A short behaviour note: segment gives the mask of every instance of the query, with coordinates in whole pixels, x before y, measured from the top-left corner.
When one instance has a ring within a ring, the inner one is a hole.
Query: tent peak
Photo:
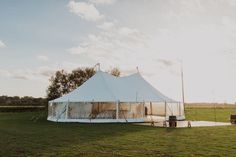
[[[94,68],[97,68],[96,71],[101,71],[100,68],[100,63],[98,63],[94,65]]]

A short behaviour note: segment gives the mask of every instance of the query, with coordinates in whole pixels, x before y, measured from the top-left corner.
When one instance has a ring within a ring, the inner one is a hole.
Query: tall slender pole
[[[118,121],[119,117],[119,101],[117,101],[116,104],[116,118]]]
[[[54,116],[53,103],[50,103],[49,106],[49,108],[51,104],[51,108],[52,116],[53,118]]]
[[[152,107],[152,102],[150,102],[150,104],[151,116],[153,114]]]
[[[54,112],[54,100],[52,103],[52,113],[53,119],[55,114],[55,118],[56,116],[56,112],[54,115],[55,110]]]
[[[165,119],[166,121],[167,113],[167,104],[165,100]]]
[[[185,111],[185,101],[184,88],[184,82],[183,75],[184,77],[183,70],[183,65],[181,61],[181,77],[182,91],[182,101],[184,109],[184,113]]]
[[[68,103],[66,105],[66,119],[68,119],[68,115],[69,107],[69,100],[68,98]]]
[[[142,116],[144,119],[145,115],[145,101],[143,101],[142,108]]]
[[[179,101],[178,105],[179,111],[179,116],[181,116],[181,103]]]
[[[216,104],[214,102],[214,117],[216,123]]]

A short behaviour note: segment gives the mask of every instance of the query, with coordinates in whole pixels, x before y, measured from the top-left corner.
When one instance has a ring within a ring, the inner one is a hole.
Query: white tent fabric
[[[73,91],[61,97],[49,102],[164,102],[171,103],[175,101],[165,96],[152,86],[138,73],[133,74],[129,76],[121,77],[116,77],[105,72],[99,71],[96,74],[79,87]]]

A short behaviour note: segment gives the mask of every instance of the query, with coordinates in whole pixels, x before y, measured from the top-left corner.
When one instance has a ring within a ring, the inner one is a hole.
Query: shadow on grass
[[[114,149],[118,148],[122,145],[126,145],[125,141],[130,140],[135,144],[135,139],[140,139],[140,137],[132,137],[138,132],[143,132],[157,129],[151,127],[137,126],[130,124],[92,124],[70,123],[61,123],[51,122],[47,121],[45,116],[40,117],[37,121],[31,118],[40,113],[28,112],[23,113],[0,113],[0,117],[3,121],[0,121],[0,136],[3,138],[0,142],[0,150],[1,155],[10,156],[57,156],[63,153],[67,156],[71,152],[73,153],[70,155],[84,155],[87,153],[95,153],[99,153],[108,152],[104,150],[111,150],[110,154],[114,153],[117,154],[119,150]],[[95,149],[91,152],[88,152],[90,148]],[[124,141],[120,140],[124,137]],[[3,146],[7,143],[7,147]]]

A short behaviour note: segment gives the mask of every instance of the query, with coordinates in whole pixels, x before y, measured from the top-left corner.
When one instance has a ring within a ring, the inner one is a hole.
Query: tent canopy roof
[[[124,102],[144,102],[142,101],[149,102],[177,102],[165,96],[152,86],[138,73],[123,77],[116,77],[105,72],[97,71],[96,74],[79,87],[71,92],[59,98],[55,99],[49,102],[107,102],[117,102],[115,101]]]

